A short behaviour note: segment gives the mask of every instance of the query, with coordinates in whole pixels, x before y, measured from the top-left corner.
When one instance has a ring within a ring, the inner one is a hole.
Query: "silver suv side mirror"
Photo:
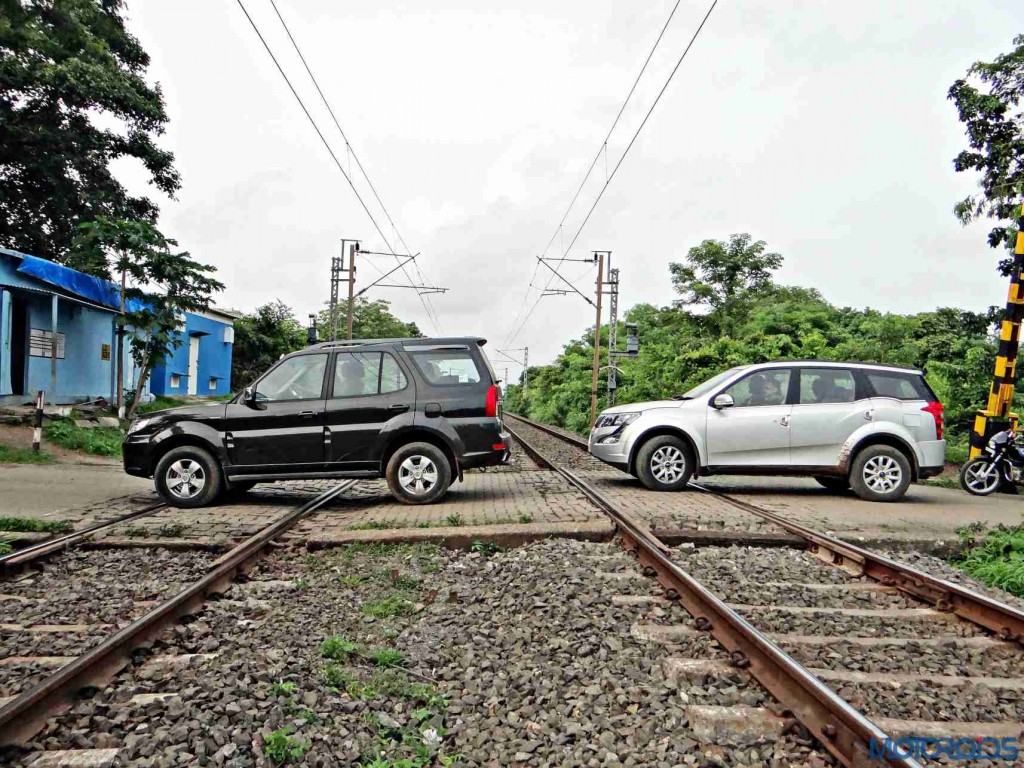
[[[723,393],[716,396],[712,402],[712,407],[720,410],[723,409],[733,407],[735,404],[733,397],[731,395]]]

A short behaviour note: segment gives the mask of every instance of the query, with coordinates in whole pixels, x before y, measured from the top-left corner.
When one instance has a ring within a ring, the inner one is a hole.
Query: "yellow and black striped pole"
[[[1016,366],[1020,339],[1021,324],[1024,319],[1024,205],[1022,205],[1018,225],[1008,298],[999,336],[999,345],[993,378],[986,408],[978,412],[970,439],[970,457],[979,456],[991,435],[1012,425],[1016,427],[1019,416],[1011,411],[1017,376]]]

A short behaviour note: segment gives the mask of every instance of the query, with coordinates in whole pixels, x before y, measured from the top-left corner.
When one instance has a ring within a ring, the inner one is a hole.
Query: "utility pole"
[[[619,268],[611,268],[611,254],[608,258],[608,286],[610,318],[609,327],[609,362],[607,378],[607,394],[606,401],[608,406],[614,405],[617,386],[617,370],[613,363],[613,357],[617,347],[617,333],[619,286]]]
[[[355,256],[359,247],[359,243],[354,243],[350,246],[349,253],[348,286],[347,321],[347,339],[351,340],[353,336],[354,296],[354,290],[356,274]]]
[[[524,347],[524,360],[523,367],[524,365],[523,378],[523,389],[525,393],[528,389],[528,347]]]
[[[592,386],[591,393],[590,426],[596,421],[597,409],[601,341],[600,336],[602,324],[602,307],[604,264],[606,253],[610,258],[610,252],[599,252],[595,251],[594,258],[598,265],[598,269],[596,285],[596,317],[594,339],[594,353],[592,369]]]
[[[1019,218],[1008,298],[1000,331],[995,368],[986,408],[978,412],[970,439],[970,459],[980,455],[992,435],[1011,426],[1016,427],[1019,416],[1011,411],[1017,376],[1016,366],[1019,348],[1021,325],[1024,318],[1024,205],[1022,205]]]
[[[126,271],[122,269],[121,274],[120,307],[120,321],[117,334],[117,360],[116,364],[117,378],[117,387],[116,402],[118,418],[124,418],[124,361],[123,357],[125,328],[124,327],[126,280]],[[56,357],[56,331],[54,334],[51,364],[55,363]],[[198,375],[196,373],[189,371],[189,375]]]

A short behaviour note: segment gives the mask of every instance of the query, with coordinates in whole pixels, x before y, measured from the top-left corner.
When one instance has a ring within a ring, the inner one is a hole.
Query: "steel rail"
[[[66,550],[77,543],[104,529],[148,515],[167,507],[167,503],[159,502],[126,514],[115,519],[92,524],[82,529],[23,548],[0,558],[0,573],[6,574],[15,569],[19,569],[57,552]]]
[[[160,636],[167,627],[181,617],[195,612],[210,595],[224,593],[236,575],[251,567],[273,540],[304,517],[333,499],[358,481],[349,479],[332,488],[287,514],[232,550],[205,576],[108,638],[0,708],[0,746],[23,746],[57,713],[64,711],[73,704],[73,695],[80,689],[104,684],[129,663],[134,650]]]
[[[1002,640],[1024,645],[1024,612],[1004,603],[827,534],[821,533],[768,510],[711,488],[691,481],[690,486],[715,496],[738,508],[775,524],[787,532],[803,538],[808,544],[808,549],[823,561],[844,569],[856,576],[866,576],[888,586],[893,586],[944,611],[949,612],[991,631]],[[588,449],[586,441],[516,415],[508,414],[535,428],[582,449]]]
[[[715,496],[740,509],[765,519],[808,541],[808,550],[824,561],[847,570],[853,574],[866,576],[888,586],[892,586],[933,605],[940,611],[949,612],[995,633],[1000,639],[1024,645],[1024,612],[1011,606],[946,580],[931,575],[833,536],[818,532],[768,510],[691,481],[690,486]]]
[[[870,753],[872,741],[882,749],[889,738],[887,734],[786,653],[670,558],[664,545],[648,530],[619,509],[597,489],[568,469],[558,466],[509,427],[513,436],[535,461],[559,473],[611,517],[619,532],[623,548],[637,558],[647,576],[655,577],[665,589],[668,598],[681,604],[694,618],[697,630],[709,632],[728,651],[732,665],[746,670],[785,707],[778,717],[786,719],[785,730],[792,730],[798,720],[842,765],[852,768],[885,765],[913,768],[921,765],[910,757],[888,756],[877,758]]]

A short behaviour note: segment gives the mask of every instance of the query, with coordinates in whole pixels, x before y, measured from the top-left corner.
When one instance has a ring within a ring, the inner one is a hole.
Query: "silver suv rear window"
[[[433,386],[478,385],[483,375],[469,350],[441,350],[431,351],[410,351],[410,355],[414,363],[427,382]]]
[[[934,400],[934,397],[921,375],[865,370],[864,372],[871,386],[874,396],[892,398],[900,400]]]

